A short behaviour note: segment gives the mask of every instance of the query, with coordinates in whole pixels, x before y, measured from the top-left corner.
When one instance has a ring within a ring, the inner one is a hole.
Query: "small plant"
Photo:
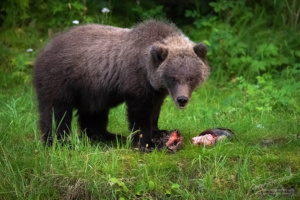
[[[30,56],[26,54],[18,54],[14,59],[13,57],[11,61],[12,73],[12,77],[16,80],[21,80],[21,82],[26,83],[30,83],[31,79],[31,77],[29,73],[28,73],[33,66],[33,61],[31,57],[30,59]]]
[[[114,188],[114,192],[116,196],[116,198],[121,199],[119,200],[124,199],[126,199],[124,198],[129,196],[129,190],[125,184],[123,184],[125,183],[116,178],[110,178],[109,180],[109,184]]]
[[[172,183],[170,189],[167,189],[165,193],[167,197],[168,196],[171,196],[173,194],[177,194],[180,190],[180,185],[176,183]]]
[[[102,20],[102,24],[108,24],[109,22],[109,16],[108,16],[110,12],[110,10],[109,9],[105,7],[105,9],[104,7],[101,11],[103,15]]]

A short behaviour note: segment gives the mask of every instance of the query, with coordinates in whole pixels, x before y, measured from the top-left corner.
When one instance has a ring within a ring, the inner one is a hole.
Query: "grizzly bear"
[[[72,110],[77,110],[79,124],[82,131],[86,131],[87,136],[92,140],[100,140],[115,139],[117,136],[107,131],[109,109],[125,102],[127,106],[129,129],[141,133],[134,135],[133,142],[141,148],[153,146],[152,137],[153,133],[159,132],[158,121],[160,110],[166,95],[169,93],[178,108],[185,108],[195,87],[204,82],[209,74],[209,67],[206,60],[207,47],[203,44],[196,44],[191,41],[172,23],[153,20],[148,20],[129,29],[94,24],[78,26],[55,37],[40,53],[35,63],[34,74],[34,84],[36,88],[40,118],[40,125],[44,141],[52,143],[52,133],[56,133],[59,140],[70,132],[72,116]],[[56,127],[51,124],[55,123]]]

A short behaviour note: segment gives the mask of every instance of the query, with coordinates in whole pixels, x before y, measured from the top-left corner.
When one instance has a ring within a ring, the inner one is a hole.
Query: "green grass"
[[[19,84],[9,87],[3,85],[0,95],[0,195],[1,199],[158,199],[280,199],[299,198],[300,180],[300,116],[296,106],[288,108],[275,97],[272,109],[253,103],[258,98],[250,92],[244,89],[239,89],[240,83],[235,82],[217,86],[216,80],[212,79],[194,93],[191,101],[186,110],[178,110],[170,98],[166,99],[162,109],[159,125],[160,129],[178,129],[183,133],[185,146],[182,150],[174,154],[163,151],[155,151],[151,153],[140,153],[127,145],[119,143],[115,144],[106,143],[90,144],[86,138],[78,139],[80,132],[75,121],[72,125],[73,131],[71,138],[72,147],[58,145],[51,147],[45,147],[40,140],[40,133],[37,127],[38,116],[34,91],[30,83]],[[224,127],[232,129],[235,133],[236,139],[232,141],[227,141],[212,148],[195,147],[191,143],[191,138],[206,129],[215,127]],[[127,128],[126,115],[126,105],[121,105],[110,112],[109,130],[129,136],[130,132]],[[299,88],[297,82],[290,82],[294,89],[290,98],[296,102],[300,101]],[[269,81],[276,83],[273,90],[280,91],[280,85],[286,84],[285,80],[277,78]],[[255,92],[261,91],[266,92],[262,87]]]

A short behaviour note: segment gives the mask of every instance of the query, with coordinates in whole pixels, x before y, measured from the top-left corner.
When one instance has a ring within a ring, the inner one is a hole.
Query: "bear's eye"
[[[193,77],[189,77],[187,80],[190,82],[194,81],[194,78]]]
[[[170,77],[170,79],[172,82],[176,82],[177,81],[176,77]]]

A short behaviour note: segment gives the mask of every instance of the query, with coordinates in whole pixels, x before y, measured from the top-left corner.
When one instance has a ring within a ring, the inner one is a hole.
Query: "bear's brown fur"
[[[72,110],[77,109],[80,127],[84,130],[91,139],[111,139],[116,137],[107,131],[108,115],[109,109],[123,102],[127,103],[129,126],[131,131],[140,130],[143,136],[141,139],[138,134],[134,137],[134,142],[142,147],[151,146],[152,133],[158,130],[157,124],[161,106],[167,94],[171,95],[176,105],[180,108],[185,107],[195,87],[199,85],[208,77],[209,67],[206,61],[206,47],[202,44],[195,45],[173,24],[153,20],[149,20],[130,29],[126,29],[99,25],[85,25],[76,27],[56,37],[45,47],[36,60],[34,74],[34,81],[39,105],[40,123],[44,141],[52,142],[52,132],[56,132],[59,140],[64,133],[69,133],[72,117]],[[53,116],[57,127],[52,131],[52,122]]]

